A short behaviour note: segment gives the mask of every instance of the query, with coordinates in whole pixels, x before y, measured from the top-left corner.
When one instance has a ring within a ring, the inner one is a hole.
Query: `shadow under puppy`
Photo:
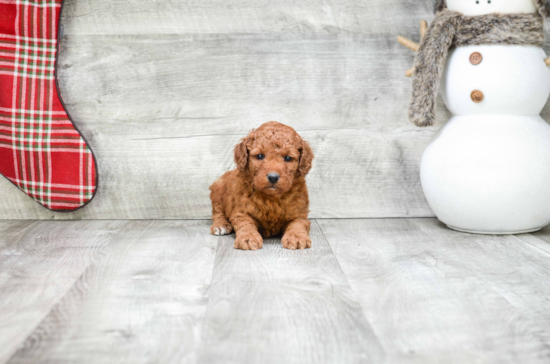
[[[234,247],[243,250],[257,250],[263,247],[263,239],[283,232],[282,243],[283,247],[289,249],[301,249],[310,248],[312,243],[309,236],[310,222],[307,217],[309,210],[309,201],[305,178],[311,168],[314,156],[309,143],[301,138],[292,127],[274,121],[266,123],[254,130],[235,147],[235,161],[238,169],[226,173],[210,186],[213,211],[211,233],[215,235],[231,234],[235,229],[236,235]]]

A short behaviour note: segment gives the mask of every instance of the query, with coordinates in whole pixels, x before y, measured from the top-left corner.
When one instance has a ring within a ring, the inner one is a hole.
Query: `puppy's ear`
[[[246,169],[248,162],[249,155],[248,150],[248,145],[250,145],[252,140],[252,131],[248,136],[242,139],[239,144],[236,145],[234,151],[234,159],[238,169],[243,173]]]
[[[303,176],[307,175],[312,167],[312,161],[313,163],[314,156],[313,152],[308,142],[302,139],[300,150],[301,148],[300,164],[299,162],[298,172]]]

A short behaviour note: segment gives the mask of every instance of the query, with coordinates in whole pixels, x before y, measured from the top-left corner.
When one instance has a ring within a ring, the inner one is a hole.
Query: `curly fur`
[[[550,16],[550,2],[547,0],[536,0],[534,1],[538,9],[541,16]]]
[[[533,45],[541,47],[544,42],[543,23],[543,18],[536,14],[501,14],[497,13],[478,16],[465,16],[458,12],[450,11],[445,9],[437,14],[423,39],[415,60],[412,98],[409,110],[409,120],[418,126],[430,126],[434,124],[435,120],[436,99],[447,56],[450,48],[474,45]]]
[[[284,248],[293,249],[311,248],[311,241],[309,237],[310,223],[308,219],[309,201],[305,178],[311,169],[314,156],[309,143],[301,138],[291,127],[275,122],[269,122],[250,132],[235,148],[234,152],[237,169],[226,173],[210,187],[213,212],[211,233],[215,235],[230,234],[234,229],[236,233],[235,248],[246,250],[256,250],[262,247],[264,238],[283,232],[282,243]],[[271,183],[267,178],[268,173],[277,173],[281,177],[277,183]],[[284,161],[286,156],[290,157],[291,161]],[[257,158],[261,154],[263,159]]]

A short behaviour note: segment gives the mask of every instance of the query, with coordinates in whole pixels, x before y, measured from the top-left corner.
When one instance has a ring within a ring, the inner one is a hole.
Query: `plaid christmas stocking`
[[[0,173],[24,192],[46,208],[56,211],[73,211],[87,204],[95,195],[97,180],[95,159],[85,141],[70,119],[59,96],[56,79],[57,37],[62,0],[0,0]]]

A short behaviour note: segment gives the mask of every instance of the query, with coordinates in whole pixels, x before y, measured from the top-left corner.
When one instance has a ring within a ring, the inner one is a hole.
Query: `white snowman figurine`
[[[422,44],[418,44],[399,36],[399,42],[418,52],[415,67],[406,73],[418,77],[413,83],[413,99],[409,113],[411,120],[420,126],[432,125],[435,114],[435,98],[439,89],[452,117],[437,133],[425,151],[421,164],[421,182],[427,201],[439,219],[452,229],[474,233],[499,234],[512,234],[537,231],[550,223],[550,126],[539,116],[550,95],[550,72],[546,55],[541,47],[544,39],[542,27],[550,7],[545,0],[437,0],[435,5],[438,12],[430,29],[425,22],[421,23]],[[437,37],[446,37],[453,32],[453,44],[438,42]]]

